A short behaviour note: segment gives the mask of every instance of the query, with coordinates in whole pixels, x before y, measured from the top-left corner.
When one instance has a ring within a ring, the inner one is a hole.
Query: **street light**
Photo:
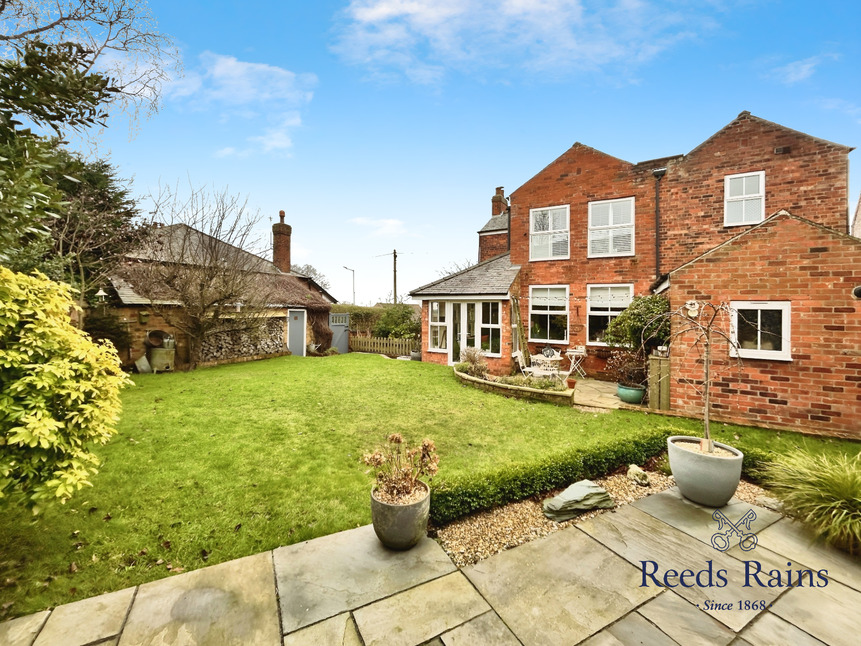
[[[354,306],[356,304],[355,287],[355,270],[345,266],[342,267],[347,270],[352,272],[352,285],[353,289],[352,290],[353,295],[352,302]]]

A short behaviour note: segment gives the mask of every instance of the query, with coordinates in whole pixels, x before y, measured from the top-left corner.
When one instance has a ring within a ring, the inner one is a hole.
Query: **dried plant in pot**
[[[646,359],[642,353],[619,349],[614,349],[607,362],[607,371],[617,384],[617,395],[626,403],[638,404],[642,402],[645,393],[646,369]]]
[[[373,527],[380,541],[388,548],[404,551],[414,546],[426,535],[430,501],[430,490],[427,482],[437,473],[439,460],[433,440],[424,439],[419,446],[410,448],[399,432],[388,436],[386,444],[373,452],[363,456],[364,463],[372,467],[375,474],[375,481],[371,491],[371,506]]]

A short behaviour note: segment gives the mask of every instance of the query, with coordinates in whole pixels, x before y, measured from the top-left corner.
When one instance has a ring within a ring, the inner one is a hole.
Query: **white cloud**
[[[468,72],[487,68],[510,69],[557,76],[578,71],[603,69],[612,66],[624,69],[652,59],[681,40],[692,38],[715,25],[696,3],[653,3],[642,0],[618,0],[614,3],[582,0],[352,0],[339,16],[333,49],[349,62],[364,66],[377,75],[400,74],[418,83],[438,83],[449,68]]]
[[[794,61],[786,65],[772,69],[772,76],[780,82],[787,85],[791,85],[808,79],[814,74],[818,66],[824,62],[830,60],[837,60],[838,56],[834,54],[824,54],[813,56],[802,60]]]
[[[826,110],[840,112],[855,120],[857,123],[861,124],[861,106],[843,99],[823,99],[818,102],[822,108]]]
[[[298,74],[287,69],[267,64],[241,61],[234,57],[204,51],[198,58],[198,65],[187,71],[184,77],[173,82],[168,91],[170,99],[193,110],[218,112],[218,123],[238,123],[237,133],[255,129],[260,133],[245,137],[241,144],[224,146],[213,153],[215,158],[244,157],[256,152],[282,153],[292,146],[291,132],[302,125],[300,110],[312,100],[317,78],[314,74]]]
[[[358,217],[350,220],[350,222],[361,226],[370,228],[372,230],[371,235],[375,237],[402,237],[408,234],[406,227],[402,221],[395,219],[373,219],[362,217]]]

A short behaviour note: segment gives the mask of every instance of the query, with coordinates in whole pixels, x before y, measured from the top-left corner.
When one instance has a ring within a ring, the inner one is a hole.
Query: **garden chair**
[[[535,372],[536,368],[533,366],[526,366],[525,363],[522,352],[518,350],[512,353],[512,358],[515,359],[518,368],[523,375],[528,376],[535,376]]]
[[[567,350],[566,354],[570,361],[571,365],[568,372],[568,377],[572,372],[582,378],[586,378],[586,374],[581,365],[587,355],[585,346],[576,346],[572,349]]]

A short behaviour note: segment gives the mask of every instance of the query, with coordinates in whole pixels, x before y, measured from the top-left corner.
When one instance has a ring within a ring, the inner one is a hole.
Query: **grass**
[[[351,354],[322,358],[289,357],[174,374],[135,376],[136,385],[124,391],[120,433],[110,444],[97,450],[105,462],[92,487],[80,491],[67,505],[51,508],[35,523],[24,510],[3,507],[0,534],[0,620],[163,577],[369,523],[370,478],[360,460],[361,454],[382,443],[388,433],[399,432],[411,440],[434,439],[441,457],[440,478],[488,474],[507,467],[543,461],[571,450],[668,428],[679,434],[700,434],[697,421],[626,411],[599,414],[504,398],[461,385],[448,368],[425,363],[394,361],[371,355]],[[802,448],[815,453],[858,452],[859,444],[715,424],[714,438],[739,446],[788,453]]]

